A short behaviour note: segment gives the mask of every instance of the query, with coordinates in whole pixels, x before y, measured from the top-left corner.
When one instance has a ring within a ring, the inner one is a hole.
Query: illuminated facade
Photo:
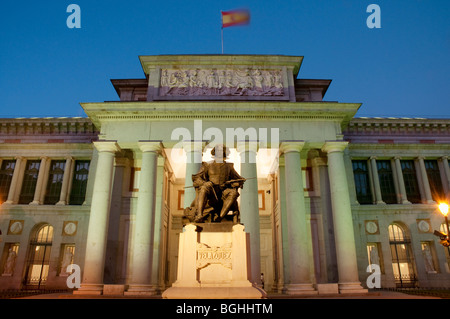
[[[179,235],[182,230],[183,209],[194,199],[189,176],[198,170],[202,157],[207,162],[214,138],[232,136],[230,160],[243,177],[258,177],[245,183],[240,195],[241,220],[251,237],[252,281],[259,285],[271,293],[306,294],[364,292],[367,277],[379,266],[381,287],[446,287],[450,285],[449,254],[432,231],[442,229],[443,218],[437,210],[437,201],[449,201],[450,177],[448,158],[450,154],[450,119],[386,118],[354,118],[361,104],[325,102],[323,98],[331,81],[297,78],[303,57],[280,56],[203,55],[199,56],[141,56],[140,60],[146,77],[142,79],[111,80],[119,96],[118,102],[82,103],[88,118],[34,118],[0,119],[0,228],[2,232],[0,247],[0,288],[7,289],[37,288],[66,289],[67,266],[74,263],[81,267],[81,287],[78,291],[83,294],[117,293],[131,295],[149,295],[162,292],[176,280]],[[250,145],[256,135],[256,148]],[[244,158],[257,160],[239,163]]]

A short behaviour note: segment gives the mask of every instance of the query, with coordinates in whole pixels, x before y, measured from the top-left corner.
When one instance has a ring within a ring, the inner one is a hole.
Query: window
[[[431,191],[433,200],[437,202],[438,202],[444,199],[445,197],[439,169],[438,164],[436,160],[425,160],[424,162],[428,178]]]
[[[21,192],[19,199],[19,204],[28,204],[33,201],[40,165],[40,160],[27,160],[24,175]]]
[[[393,204],[397,203],[397,199],[395,189],[391,164],[390,160],[377,160],[377,164],[379,179],[380,187],[382,196],[382,200],[387,204]]]
[[[416,282],[416,277],[415,273],[412,258],[411,247],[411,241],[407,237],[402,227],[395,224],[391,224],[388,229],[389,231],[389,236],[394,277],[397,287],[414,287]]]
[[[417,180],[415,167],[413,160],[400,160],[402,171],[407,198],[411,203],[421,203],[421,198]]]
[[[356,193],[357,199],[360,204],[372,204],[372,198],[369,181],[368,165],[366,160],[353,160],[352,162]]]
[[[52,160],[51,162],[48,181],[46,191],[46,195],[44,200],[44,204],[50,205],[54,205],[58,202],[60,198],[60,194],[62,186],[62,183],[64,175],[65,161],[61,160]]]
[[[29,258],[27,262],[27,266],[25,276],[25,283],[29,286],[34,287],[38,289],[45,285],[47,281],[49,271],[50,257],[53,235],[53,227],[47,224],[43,224],[36,232],[30,242],[29,253]]]
[[[82,205],[85,199],[89,170],[90,164],[90,160],[77,160],[75,163],[71,192],[70,196],[69,205]]]
[[[0,172],[0,204],[6,201],[8,196],[8,194],[12,179],[16,161],[14,160],[3,160],[1,165]]]

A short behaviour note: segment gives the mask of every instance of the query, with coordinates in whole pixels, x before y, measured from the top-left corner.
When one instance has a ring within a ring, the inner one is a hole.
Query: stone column
[[[432,197],[430,186],[425,166],[423,157],[418,157],[419,164],[423,186],[425,194],[425,203],[428,204],[435,204],[435,202]]]
[[[280,148],[280,152],[284,153],[285,163],[285,187],[287,223],[289,254],[289,283],[287,286],[286,294],[307,294],[316,293],[312,285],[310,267],[310,262],[309,249],[311,244],[311,240],[308,236],[308,232],[302,175],[300,152],[304,145],[304,141],[294,141],[290,142],[282,142]]]
[[[158,159],[156,183],[155,202],[154,234],[153,238],[154,241],[152,255],[152,265],[151,284],[155,289],[157,291],[161,290],[163,283],[160,279],[161,278],[160,271],[161,265],[162,247],[161,245],[163,233],[162,235],[163,224],[164,202],[163,193],[164,195],[164,169],[165,159],[161,155]]]
[[[41,204],[41,197],[43,190],[45,193],[45,187],[44,187],[46,175],[47,165],[49,161],[49,157],[44,156],[42,157],[41,158],[41,162],[39,168],[38,176],[35,189],[34,198],[30,205],[37,205]]]
[[[89,223],[87,236],[86,251],[85,255],[86,257],[83,272],[83,280],[80,288],[73,294],[85,294],[98,295],[102,293],[103,287],[103,279],[107,239],[108,226],[112,183],[113,177],[115,153],[120,150],[116,142],[112,141],[99,141],[93,143],[98,151],[98,160],[94,183]]]
[[[372,174],[372,179],[375,192],[375,203],[378,204],[385,204],[385,203],[382,199],[381,190],[379,180],[378,171],[376,161],[376,156],[371,156],[370,159]]]
[[[282,248],[282,254],[283,258],[282,263],[283,267],[282,272],[283,270],[283,282],[279,282],[281,283],[279,289],[281,292],[285,285],[290,282],[289,269],[290,260],[289,255],[290,250],[289,249],[288,224],[287,219],[286,196],[286,184],[285,177],[286,179],[285,161],[284,154],[280,154],[279,161],[279,189],[278,193],[280,209],[281,234]]]
[[[67,199],[69,188],[69,184],[72,167],[73,158],[69,156],[69,157],[66,158],[65,168],[64,169],[64,173],[61,190],[60,197],[59,201],[55,204],[58,205],[66,205],[67,203]]]
[[[186,174],[185,178],[184,201],[184,208],[189,207],[195,198],[195,188],[192,187],[193,183],[192,179],[192,175],[198,173],[201,167],[202,162],[202,158],[203,142],[195,141],[188,141],[183,143],[183,148],[186,153]]]
[[[18,156],[17,158],[16,156],[16,161],[10,187],[8,194],[7,201],[6,199],[5,204],[15,204],[17,203],[18,193],[19,176],[22,174],[25,166],[26,161],[22,156]]]
[[[142,160],[136,214],[133,226],[132,237],[133,235],[133,243],[131,260],[130,285],[127,294],[140,295],[152,295],[156,293],[155,288],[151,285],[152,263],[152,259],[154,239],[154,224],[155,216],[156,194],[157,164],[158,157],[161,146],[161,141],[141,141],[138,146],[142,152]]]
[[[340,293],[345,293],[364,292],[359,280],[353,224],[348,184],[344,161],[343,152],[349,142],[332,141],[334,142],[326,142],[321,151],[328,152],[328,168],[330,184],[330,188],[335,236],[336,252],[339,280],[339,289]]]
[[[400,192],[401,204],[411,204],[411,202],[407,200],[407,196],[405,186],[404,181],[401,164],[400,159],[400,157],[396,156],[394,158],[396,170],[397,178]]]
[[[261,272],[260,259],[260,230],[259,211],[258,188],[256,156],[258,149],[258,142],[237,142],[237,150],[239,153],[241,161],[240,175],[245,178],[253,178],[246,181],[245,182],[240,195],[240,201],[241,223],[244,224],[246,231],[250,236],[251,266],[251,273],[250,282],[254,284],[261,285],[261,280],[260,276]]]

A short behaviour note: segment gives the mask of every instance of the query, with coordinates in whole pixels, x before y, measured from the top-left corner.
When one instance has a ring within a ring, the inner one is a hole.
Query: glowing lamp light
[[[449,205],[445,203],[440,203],[438,207],[442,214],[446,217],[448,213],[449,209]]]

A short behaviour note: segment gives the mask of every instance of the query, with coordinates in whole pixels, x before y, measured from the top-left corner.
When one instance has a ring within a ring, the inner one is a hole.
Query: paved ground
[[[283,295],[274,294],[274,295],[269,294],[268,299],[442,299],[441,297],[435,296],[428,296],[408,294],[394,291],[378,291],[376,292],[372,292],[366,295],[351,295],[347,296],[343,295],[335,296],[320,296],[302,297],[300,298]],[[102,296],[96,298],[79,296],[73,298],[72,293],[69,292],[65,293],[61,293],[45,294],[22,297],[14,299],[83,299],[133,299],[131,298],[125,298],[110,296],[112,297]],[[156,296],[151,299],[158,299],[159,296]]]

